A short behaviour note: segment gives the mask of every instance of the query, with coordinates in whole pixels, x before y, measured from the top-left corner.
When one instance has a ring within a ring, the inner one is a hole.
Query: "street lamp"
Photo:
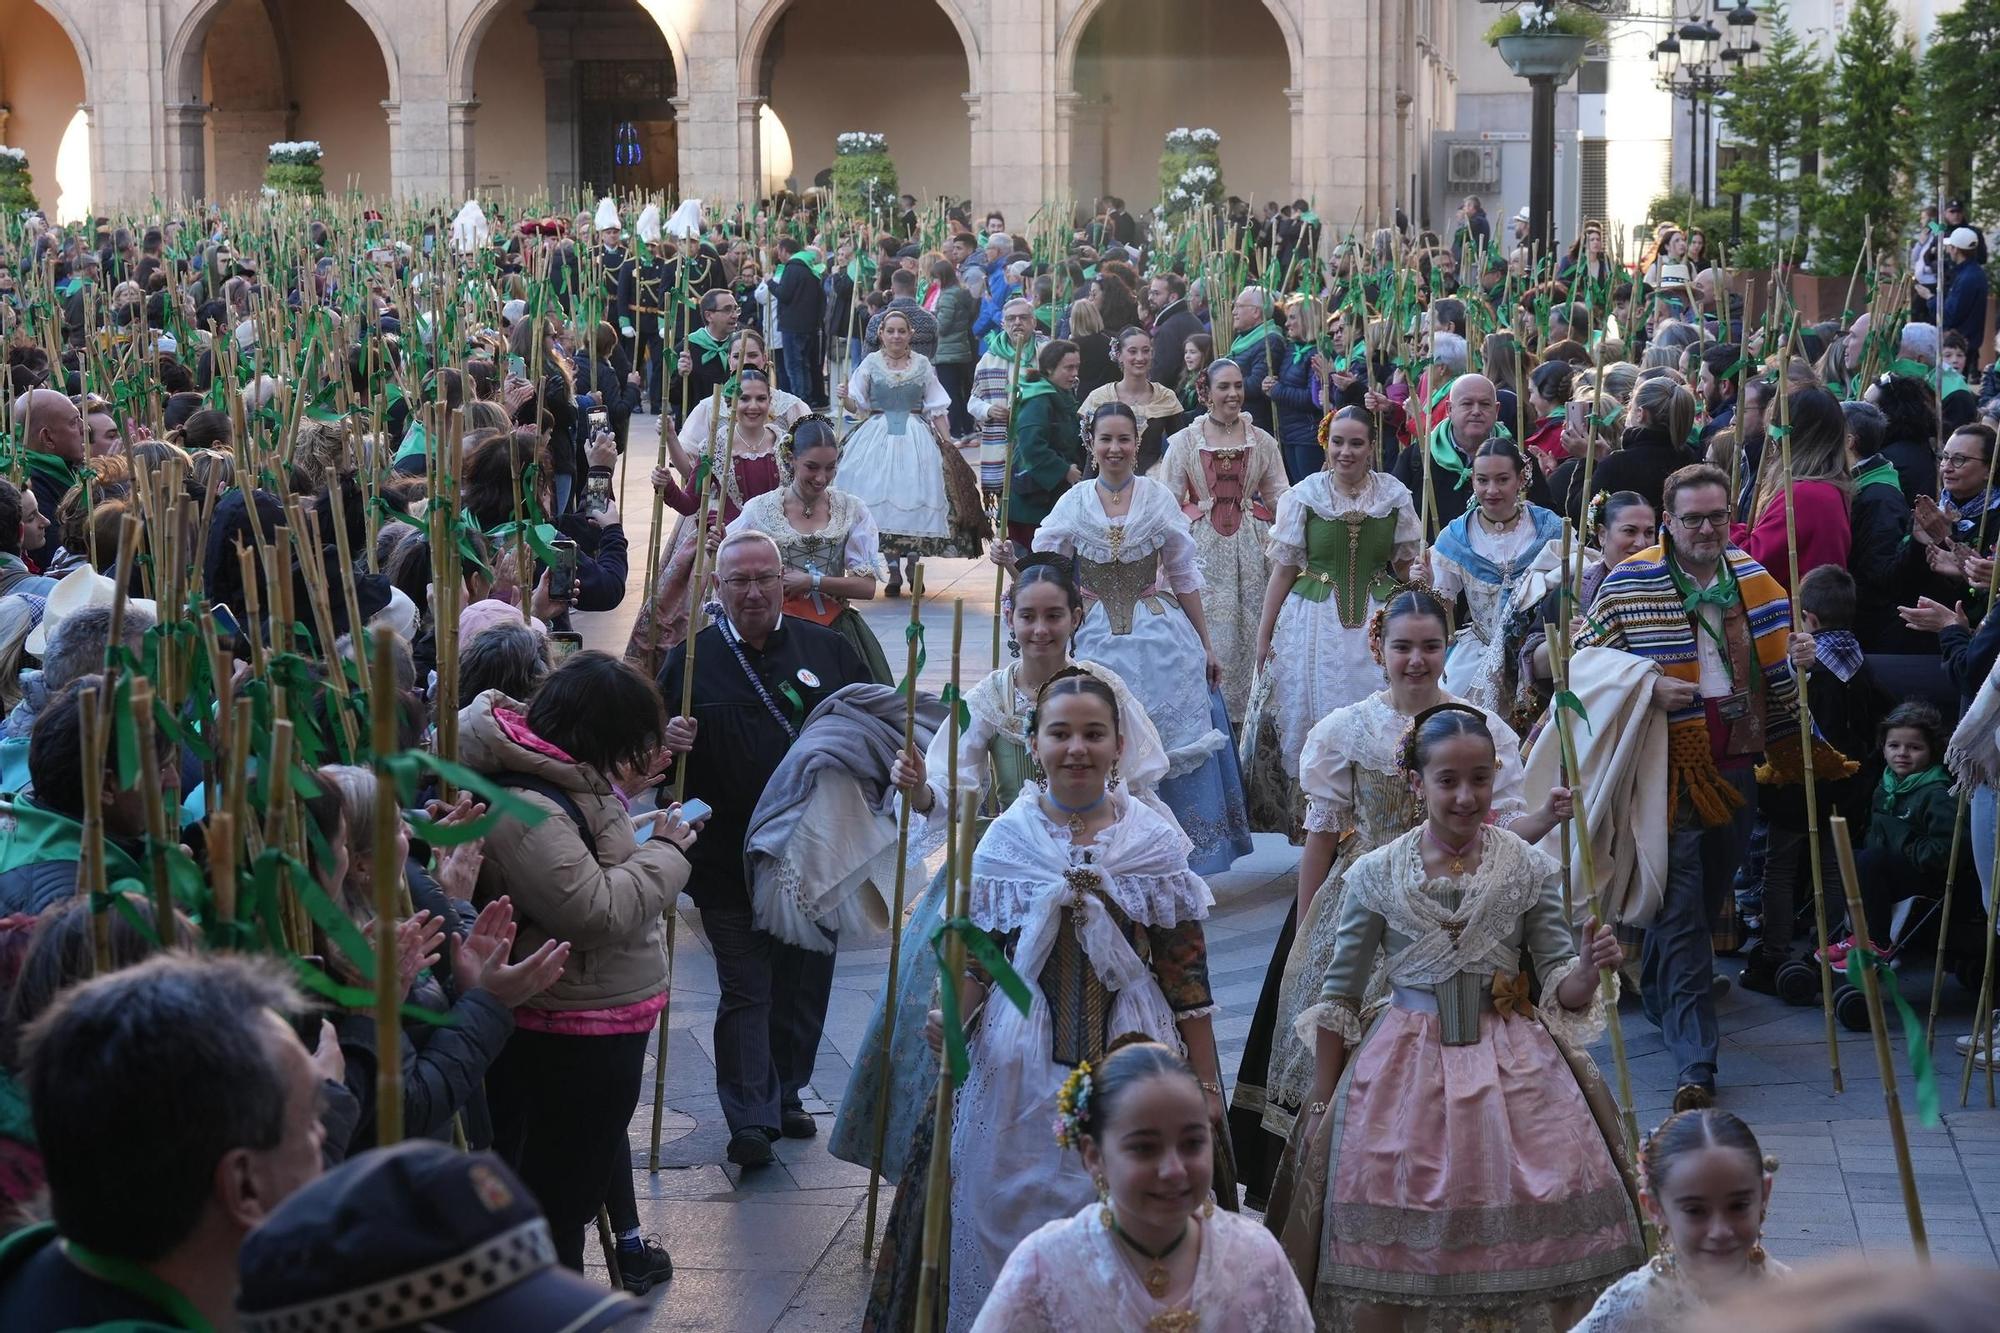
[[[1753,33],[1759,18],[1747,0],[1737,0],[1723,19],[1730,31],[1726,44],[1723,31],[1702,14],[1699,0],[1687,18],[1654,48],[1651,55],[1659,69],[1658,86],[1675,97],[1685,97],[1689,103],[1689,190],[1691,199],[1704,206],[1709,205],[1708,172],[1703,169],[1702,152],[1706,144],[1712,165],[1713,148],[1702,131],[1704,109],[1712,122],[1712,98],[1726,87],[1728,71],[1745,62],[1754,62],[1760,50]],[[1722,0],[1715,0],[1718,12],[1724,8]]]

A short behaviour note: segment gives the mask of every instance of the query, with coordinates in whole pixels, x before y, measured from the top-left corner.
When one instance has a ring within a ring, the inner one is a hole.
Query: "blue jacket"
[[[1313,400],[1311,347],[1289,344],[1279,355],[1278,382],[1268,397],[1277,405],[1277,439],[1281,445],[1306,446],[1316,445],[1321,409]],[[1258,425],[1269,427],[1268,417]]]
[[[1970,259],[1955,266],[1951,274],[1950,284],[1944,294],[1942,324],[1943,329],[1959,332],[1967,341],[1971,360],[1976,363],[1982,352],[1986,326],[1986,312],[1989,293],[1988,279],[1983,265]]]

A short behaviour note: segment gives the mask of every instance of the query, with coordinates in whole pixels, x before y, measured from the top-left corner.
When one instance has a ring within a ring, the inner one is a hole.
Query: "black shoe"
[[[800,1107],[791,1107],[783,1110],[781,1114],[781,1128],[783,1137],[795,1139],[811,1139],[817,1136],[817,1125],[815,1117]]]
[[[621,1242],[616,1248],[621,1283],[625,1290],[636,1295],[645,1295],[654,1285],[671,1280],[673,1273],[672,1261],[656,1236],[648,1236],[634,1246]]]
[[[902,589],[902,573],[900,565],[893,561],[889,563],[886,581],[883,589],[885,597],[892,598],[900,597]]]
[[[1697,1084],[1684,1084],[1677,1089],[1672,1104],[1672,1110],[1676,1113],[1709,1108],[1715,1105],[1715,1096],[1713,1087]]]
[[[1745,991],[1774,996],[1780,995],[1776,977],[1778,969],[1786,960],[1786,955],[1760,949],[1748,955],[1736,982]]]
[[[728,1161],[746,1168],[767,1166],[773,1162],[774,1154],[765,1131],[759,1128],[746,1128],[736,1132],[729,1143],[726,1154]]]

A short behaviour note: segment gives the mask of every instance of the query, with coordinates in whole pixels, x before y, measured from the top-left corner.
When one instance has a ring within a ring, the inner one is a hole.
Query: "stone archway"
[[[1209,126],[1222,134],[1223,179],[1229,193],[1262,200],[1293,197],[1302,178],[1296,122],[1302,50],[1297,24],[1280,0],[1251,5],[1219,0],[1084,0],[1061,31],[1056,52],[1058,131],[1068,189],[1081,206],[1106,193],[1118,194],[1136,214],[1159,201],[1158,165],[1163,136],[1176,127]]]
[[[0,0],[0,32],[7,34],[0,44],[0,127],[0,143],[26,152],[38,202],[48,217],[67,221],[88,217],[92,207],[91,168],[95,153],[87,105],[89,84],[86,48],[65,12],[44,0]]]
[[[191,11],[169,41],[164,70],[169,182],[181,197],[213,196],[255,188],[262,177],[264,148],[277,139],[314,139],[322,143],[328,190],[356,188],[367,194],[388,194],[392,185],[392,120],[399,102],[398,61],[380,17],[365,0],[205,0]]]
[[[835,136],[848,130],[885,133],[905,191],[924,199],[971,194],[973,172],[971,119],[982,95],[982,60],[972,25],[953,0],[881,0],[869,6],[867,31],[857,30],[849,0],[758,0],[738,47],[740,191],[750,198],[765,195],[772,184],[803,191],[833,162]],[[765,140],[772,128],[783,135],[786,151],[775,154]],[[889,42],[870,36],[892,32]]]

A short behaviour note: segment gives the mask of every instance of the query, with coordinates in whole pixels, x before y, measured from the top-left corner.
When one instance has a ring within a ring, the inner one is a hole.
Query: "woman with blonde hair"
[[[1698,453],[1689,442],[1694,433],[1696,402],[1693,394],[1685,387],[1664,376],[1641,381],[1633,393],[1624,420],[1619,448],[1599,463],[1592,479],[1592,493],[1630,491],[1642,497],[1657,512],[1661,512],[1665,478],[1681,467],[1701,461]]]
[[[1115,330],[1107,332],[1098,305],[1088,298],[1073,301],[1068,310],[1069,341],[1074,343],[1080,355],[1081,366],[1075,391],[1079,401],[1098,389],[1119,379],[1122,372],[1116,358]]]

